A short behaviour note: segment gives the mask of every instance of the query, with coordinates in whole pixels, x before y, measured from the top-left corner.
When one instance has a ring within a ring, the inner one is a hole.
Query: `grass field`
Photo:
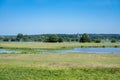
[[[96,69],[98,68],[94,69],[83,69],[77,68],[61,69],[54,69],[42,68],[36,69],[38,68],[34,68],[18,67],[12,67],[8,68],[0,68],[0,80],[119,80],[120,78],[120,69],[116,68],[102,68]]]
[[[0,48],[6,48],[10,49],[8,48],[13,49],[37,49],[35,48],[44,49],[64,49],[78,47],[120,47],[120,44],[118,43],[47,43],[33,42],[0,42]]]
[[[65,54],[0,54],[0,80],[119,80],[120,78],[120,55],[118,54],[89,54],[71,53],[67,53]]]
[[[79,43],[74,44],[62,43],[58,44],[60,43],[10,43],[4,42],[6,43],[0,43],[0,47],[2,48],[11,49],[28,49],[27,53],[33,53],[31,54],[0,54],[0,80],[119,80],[120,78],[120,54],[96,54],[78,53],[74,53],[56,54],[51,54],[53,53],[47,54],[34,54],[34,51],[31,51],[38,48],[45,49],[57,49],[79,47],[83,46],[86,47],[100,47],[104,46],[108,47],[120,46],[120,44],[105,44],[101,43],[99,44],[91,43],[77,44]]]
[[[44,67],[48,66],[50,66],[54,67],[52,66],[68,67],[88,67],[86,68],[91,67],[120,67],[120,55],[118,54],[93,54],[77,53],[68,53],[64,54],[0,54],[0,65],[8,65],[21,66],[21,64],[24,68],[24,66],[27,67],[31,66],[35,67],[46,66]]]

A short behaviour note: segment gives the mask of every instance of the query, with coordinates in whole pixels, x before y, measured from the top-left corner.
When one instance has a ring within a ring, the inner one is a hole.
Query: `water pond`
[[[13,50],[1,49],[0,48],[0,53],[18,53],[18,51]]]
[[[64,53],[75,52],[88,53],[107,53],[120,54],[120,48],[72,48],[74,49],[64,50],[56,50],[57,53]]]
[[[75,52],[88,53],[99,53],[97,54],[106,53],[119,54],[120,54],[120,48],[72,48],[74,49],[64,50],[40,50],[40,49],[35,51],[38,53],[70,53]],[[21,51],[10,50],[4,49],[0,49],[0,53],[18,53]]]

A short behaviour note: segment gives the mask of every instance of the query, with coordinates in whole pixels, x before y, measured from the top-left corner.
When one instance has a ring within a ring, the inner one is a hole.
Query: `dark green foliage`
[[[79,39],[77,38],[74,40],[77,42],[79,42]]]
[[[17,34],[16,40],[19,41],[21,41],[23,37],[23,34],[19,33],[20,34]]]
[[[95,43],[101,43],[101,41],[102,40],[99,39],[95,40]]]
[[[2,40],[6,42],[7,40],[7,42],[11,39],[9,38],[5,37],[7,38],[5,38]]]
[[[19,33],[17,36],[17,38],[21,39],[22,37],[23,39],[23,34]]]
[[[71,41],[74,42],[76,41],[76,38],[72,38]]]
[[[57,42],[58,42],[59,37],[55,34],[51,34],[48,39],[48,42],[54,42],[52,43]]]
[[[37,68],[30,68],[20,67],[10,68],[12,67],[6,68],[2,68],[1,66],[0,71],[0,80],[119,80],[120,78],[120,69],[118,68],[119,69],[115,68],[106,68],[90,69],[83,69],[77,68],[61,69],[49,69],[45,68],[47,69]]]
[[[58,40],[59,43],[63,42],[63,38],[60,37]]]
[[[22,40],[25,41],[30,41],[30,39],[29,35],[23,35]]]
[[[16,41],[16,38],[11,38],[12,43],[14,41]]]
[[[1,42],[4,38],[5,37],[0,36],[0,40]]]
[[[84,33],[80,39],[79,43],[80,42],[84,42],[82,43],[89,42],[90,42],[90,38],[88,34],[86,33]]]
[[[111,43],[116,43],[116,41],[117,40],[113,39],[112,38]]]
[[[50,35],[51,34],[47,34],[33,35],[24,35],[20,33],[16,36],[12,35],[14,36],[7,36],[9,35],[3,36],[1,34],[0,41],[24,41],[22,42],[27,41],[31,41],[35,42],[33,41],[38,42],[49,42],[48,39]],[[99,39],[106,42],[107,41],[111,41],[113,39],[117,40],[116,41],[116,42],[120,40],[120,35],[118,34],[89,34],[90,40],[93,40],[91,41],[95,42],[95,40]],[[64,41],[67,42],[79,42],[80,40],[80,36],[82,36],[82,34],[79,34],[79,37],[78,34],[56,34],[58,37],[63,38]],[[9,40],[4,40],[5,38],[9,38]],[[16,38],[16,40],[14,39],[11,38]]]
[[[71,42],[71,39],[69,38],[65,39],[68,41],[66,42]]]

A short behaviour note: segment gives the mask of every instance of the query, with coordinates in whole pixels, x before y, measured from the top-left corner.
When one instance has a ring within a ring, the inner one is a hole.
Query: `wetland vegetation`
[[[74,53],[70,53],[68,54],[0,54],[0,79],[3,80],[57,80],[55,79],[60,80],[119,80],[120,76],[120,55],[118,54],[88,54],[80,53],[82,54]]]
[[[73,53],[75,52],[70,53],[58,54],[54,54],[51,52],[50,54],[45,52],[44,50],[54,50],[69,49],[77,47],[117,47],[115,46],[120,47],[120,44],[114,43],[48,43],[30,42],[2,42],[0,43],[0,47],[1,49],[16,50],[20,50],[21,52],[22,53],[14,54],[0,54],[0,79],[3,80],[57,80],[55,79],[60,80],[119,80],[120,76],[120,55],[118,54],[94,54],[78,53]],[[42,54],[37,54],[36,50],[42,49],[43,50]]]
[[[115,48],[114,50],[118,49],[118,53],[120,53],[119,51],[120,47],[119,39],[119,35],[107,35],[107,38],[105,38],[106,35],[97,36],[94,34],[89,35],[85,33],[86,34],[80,35],[73,35],[57,34],[36,35],[27,35],[19,34],[16,36],[10,36],[0,37],[0,50],[1,48],[0,57],[0,80],[119,80],[120,78],[120,54],[105,54],[104,52],[101,54],[95,54],[95,52],[92,52],[88,54],[87,52],[75,52],[69,51],[71,52],[65,52],[67,50],[73,50],[77,48],[85,49],[89,49],[88,52],[90,52],[89,50],[95,48],[99,49],[101,48],[105,49],[109,47],[110,48]],[[61,54],[60,52],[58,52],[63,50],[65,54]],[[54,51],[58,51],[56,54]],[[113,36],[118,36],[116,37]]]

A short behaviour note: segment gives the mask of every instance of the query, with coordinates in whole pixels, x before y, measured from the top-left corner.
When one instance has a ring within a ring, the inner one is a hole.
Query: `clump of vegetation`
[[[3,41],[5,42],[9,42],[9,38],[4,38]]]
[[[57,42],[62,43],[63,42],[63,38],[59,37],[55,34],[51,34],[46,41],[47,42],[56,43]]]
[[[80,42],[84,42],[82,43],[89,42],[90,42],[90,38],[88,34],[84,33],[80,39],[79,43]]]
[[[95,43],[101,43],[101,41],[102,40],[99,39],[95,40]]]
[[[34,68],[18,67],[11,67],[7,68],[9,67],[4,68],[0,67],[0,80],[119,80],[120,76],[120,69],[118,68],[119,69],[115,68],[105,68],[89,69],[84,69],[82,68],[83,69],[77,68],[61,69],[53,69],[45,68],[47,69],[43,68]]]
[[[52,43],[57,42],[58,42],[59,37],[57,35],[53,34],[49,36],[48,41],[49,42],[54,42]]]
[[[15,36],[10,36],[4,35],[6,36],[0,36],[0,42],[48,42],[48,40],[51,34],[47,34],[33,35],[28,35],[20,33],[19,33]],[[106,42],[107,39],[108,43],[110,41],[113,39],[115,39],[117,43],[118,41],[119,43],[120,37],[120,35],[118,34],[86,34],[89,36],[90,40],[91,43],[91,40],[94,41],[98,39],[102,40],[102,41]],[[82,38],[83,34],[53,34],[59,37],[57,38],[62,38],[63,40],[63,42],[79,42],[81,38],[81,43],[83,42],[86,43],[84,42],[89,42],[89,39],[88,41],[84,41],[85,39],[82,40]],[[57,42],[59,42],[58,40]]]
[[[34,49],[41,49],[46,50],[44,49],[49,50],[53,50],[64,49],[62,48],[64,45],[65,49],[79,47],[116,47],[114,46],[120,47],[120,44],[114,43],[105,43],[107,44],[103,43],[73,43],[75,44],[62,43],[58,44],[60,43],[46,43],[32,42],[26,42],[28,43],[22,42],[8,42],[10,43],[6,42],[1,42],[0,44],[0,48],[7,49],[31,49],[29,48]]]
[[[58,40],[59,44],[60,43],[64,41],[63,38],[60,37]]]
[[[104,45],[101,47],[105,48],[107,46]]]
[[[86,54],[71,53],[67,54],[0,54],[0,80],[119,80],[120,76],[120,55],[118,54]]]
[[[117,40],[113,39],[112,38],[111,43],[116,43],[116,41]]]

